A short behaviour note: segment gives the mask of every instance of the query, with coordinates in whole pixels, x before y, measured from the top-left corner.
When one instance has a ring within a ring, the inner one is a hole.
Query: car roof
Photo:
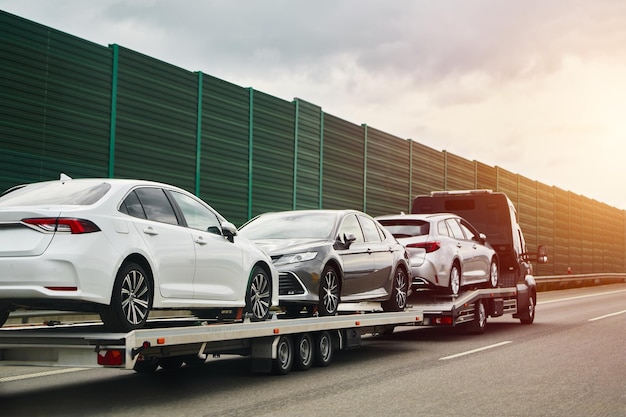
[[[408,220],[426,220],[431,221],[441,219],[454,217],[455,218],[459,218],[461,217],[453,213],[439,213],[417,214],[404,214],[400,214],[390,215],[377,216],[375,220],[399,220],[403,219]]]

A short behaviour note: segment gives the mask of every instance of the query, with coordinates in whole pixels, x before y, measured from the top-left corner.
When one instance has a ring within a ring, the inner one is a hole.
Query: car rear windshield
[[[29,206],[70,205],[89,205],[93,204],[102,198],[108,191],[111,187],[109,183],[86,182],[72,181],[65,181],[38,183],[17,187],[4,193],[0,198],[0,207]]]
[[[394,237],[398,238],[420,236],[429,235],[430,223],[422,220],[417,220],[399,219],[397,220],[378,220]]]

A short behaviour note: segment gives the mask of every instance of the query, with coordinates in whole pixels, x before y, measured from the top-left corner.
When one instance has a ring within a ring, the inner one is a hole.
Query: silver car
[[[499,264],[497,254],[486,240],[486,236],[480,233],[466,220],[454,214],[446,213],[431,214],[389,215],[375,218],[406,247],[409,253],[413,276],[413,287],[445,288],[451,295],[457,295],[462,287],[487,285],[491,287],[498,287]]]
[[[405,308],[411,281],[408,255],[404,247],[388,232],[370,216],[356,210],[302,210],[261,214],[238,229],[240,235],[256,243],[270,255],[279,273],[279,302],[289,313],[298,314],[302,308],[324,315],[335,315],[339,302],[380,301],[384,311],[399,311]]]

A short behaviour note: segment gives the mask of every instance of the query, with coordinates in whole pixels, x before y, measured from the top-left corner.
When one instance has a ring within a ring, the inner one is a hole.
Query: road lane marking
[[[68,368],[66,369],[60,369],[52,371],[48,371],[30,374],[20,375],[5,377],[0,378],[0,382],[8,382],[21,380],[42,377],[61,374],[66,373],[81,371],[86,370],[90,368]]]
[[[617,312],[613,313],[612,313],[597,317],[587,320],[591,322],[615,316],[626,313],[626,310],[625,310]]]
[[[444,357],[438,359],[441,360],[447,360],[463,356],[468,355],[482,351],[498,347],[511,343],[513,342],[511,341],[506,341],[476,349],[475,349]]]
[[[538,302],[537,305],[547,304],[552,303],[566,301],[574,300],[593,297],[604,295],[609,295],[618,293],[622,292],[626,292],[626,290],[617,290],[615,291],[605,292],[593,294],[584,295],[572,297],[558,299]]]

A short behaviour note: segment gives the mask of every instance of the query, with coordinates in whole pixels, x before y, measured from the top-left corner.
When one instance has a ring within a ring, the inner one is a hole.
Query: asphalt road
[[[400,329],[390,336],[364,338],[362,348],[353,351],[337,352],[331,366],[280,376],[250,374],[248,359],[238,357],[210,360],[203,366],[145,375],[118,369],[72,369],[21,367],[0,367],[0,416],[286,416],[583,416],[626,416],[626,283],[598,287],[541,293],[535,323],[525,327],[509,316],[489,320],[484,335],[467,335],[454,329],[420,327]]]

